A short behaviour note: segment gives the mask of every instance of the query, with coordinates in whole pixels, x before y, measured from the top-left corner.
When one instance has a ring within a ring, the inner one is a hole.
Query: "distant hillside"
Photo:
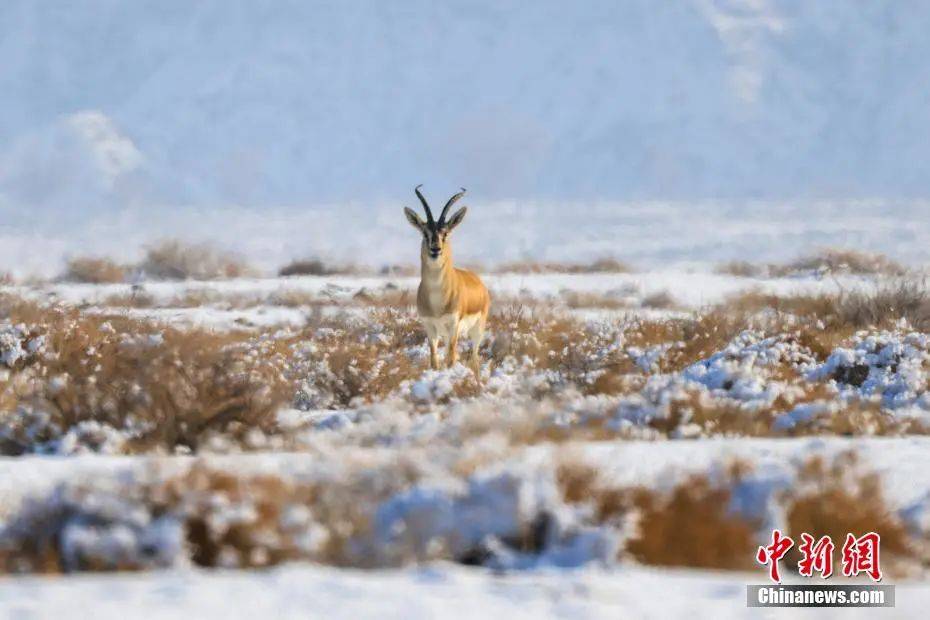
[[[481,198],[554,199],[901,197],[930,196],[930,140],[930,40],[926,35],[930,4],[920,2],[641,0],[431,2],[427,0],[322,2],[200,0],[195,2],[87,0],[70,4],[7,0],[0,5],[0,207],[7,224],[40,212],[70,218],[123,207],[161,204],[226,205],[294,205],[407,197],[412,184],[425,181],[439,193],[465,184]]]

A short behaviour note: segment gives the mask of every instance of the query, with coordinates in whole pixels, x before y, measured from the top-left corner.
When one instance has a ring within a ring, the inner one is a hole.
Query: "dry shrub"
[[[729,487],[713,484],[704,476],[695,475],[677,485],[669,495],[662,495],[650,489],[640,488],[634,492],[632,502],[639,514],[638,532],[627,544],[627,551],[641,563],[664,566],[680,566],[721,569],[747,569],[753,565],[752,555],[756,545],[755,531],[759,525],[730,510],[731,492]]]
[[[254,270],[240,257],[232,253],[221,251],[208,244],[191,244],[176,240],[167,240],[148,247],[140,268],[148,277],[165,280],[181,280],[192,279],[203,280],[246,277],[254,274]]]
[[[659,367],[662,372],[675,372],[709,356],[724,347],[738,334],[749,327],[748,319],[743,313],[717,309],[694,317],[659,320],[642,320],[631,323],[625,331],[627,345],[645,348],[665,344],[672,345],[659,361]]]
[[[498,365],[509,359],[517,362],[528,361],[534,368],[550,371],[557,383],[574,385],[586,393],[621,393],[629,385],[626,377],[632,373],[639,374],[633,362],[623,350],[611,346],[618,337],[619,329],[593,330],[573,317],[543,312],[530,312],[523,306],[513,305],[493,310],[489,318],[489,330],[495,335],[488,345],[492,365]]]
[[[838,296],[836,304],[836,315],[842,324],[864,327],[886,325],[899,319],[905,319],[914,328],[922,330],[930,329],[930,295],[924,281],[901,280],[896,282],[881,285],[870,291],[851,291]]]
[[[597,308],[602,309],[624,309],[632,307],[631,299],[612,295],[605,295],[600,293],[565,290],[560,292],[559,299],[564,303],[567,308],[573,309]]]
[[[92,482],[59,486],[47,497],[31,499],[0,530],[0,573],[136,570],[177,566],[189,562],[205,568],[258,568],[295,560],[306,560],[341,566],[367,567],[386,562],[358,543],[370,532],[372,515],[380,503],[418,480],[421,470],[410,461],[402,458],[381,467],[375,476],[368,468],[347,467],[342,476],[308,480],[283,478],[276,475],[237,475],[198,462],[185,472],[164,480],[141,481],[133,480]],[[92,535],[79,537],[77,545],[69,544],[75,530]],[[407,550],[397,559],[402,562],[413,561],[412,550]]]
[[[881,535],[881,550],[883,557],[892,564],[913,554],[904,525],[888,506],[884,497],[880,479],[876,473],[861,473],[855,452],[845,452],[828,462],[821,456],[813,456],[800,467],[795,484],[785,492],[782,502],[787,506],[786,515],[789,534],[797,541],[805,531],[816,538],[826,535],[830,536],[836,546],[834,564],[841,567],[840,552],[848,532],[858,536],[873,531]],[[799,559],[797,548],[792,548],[792,563]]]
[[[416,265],[406,264],[386,264],[380,268],[379,273],[384,276],[401,277],[412,277],[417,276],[420,272],[420,267]]]
[[[704,475],[691,475],[666,493],[645,487],[621,488],[601,483],[597,471],[589,466],[575,462],[563,462],[557,470],[557,480],[565,501],[574,504],[586,502],[593,505],[595,522],[619,525],[627,519],[635,523],[634,533],[627,540],[621,554],[627,553],[643,564],[741,570],[751,567],[756,546],[756,531],[759,524],[730,509],[732,485],[738,482],[748,468],[740,462],[731,463],[723,480],[714,482]]]
[[[923,330],[930,329],[930,293],[924,280],[897,279],[878,284],[870,289],[853,289],[836,294],[777,296],[756,291],[742,294],[728,300],[720,307],[741,312],[757,312],[768,309],[818,322],[821,330],[850,333],[857,329],[890,327],[903,318],[914,328]]]
[[[148,494],[156,512],[181,511],[183,518],[187,542],[193,564],[205,567],[260,567],[298,559],[307,555],[298,538],[299,531],[289,531],[287,512],[312,505],[317,493],[315,485],[286,482],[279,477],[267,475],[243,478],[203,466],[196,466],[189,472],[150,489]],[[247,507],[247,518],[236,520],[225,519],[227,526],[217,527],[223,520],[222,511],[230,511],[230,505]]]
[[[113,283],[120,283],[125,281],[127,276],[127,268],[117,263],[111,259],[99,257],[75,257],[68,260],[65,272],[62,276],[63,280],[72,282],[96,284]]]
[[[714,270],[718,274],[749,278],[756,278],[767,277],[768,273],[766,266],[740,260],[734,260],[716,266]]]
[[[576,274],[603,273],[629,273],[633,270],[625,263],[614,258],[604,257],[588,263],[517,261],[498,265],[494,271],[498,273],[533,274],[555,273]]]
[[[108,307],[147,308],[153,308],[156,304],[156,299],[141,286],[137,285],[128,292],[110,295],[105,298],[102,305]]]
[[[655,292],[644,297],[642,301],[643,307],[658,309],[670,309],[676,307],[678,304],[674,297],[667,291],[664,290]]]
[[[305,400],[307,393],[321,393],[327,395],[328,401],[322,403],[311,401],[300,406],[344,407],[364,402],[372,402],[383,398],[398,388],[405,381],[417,378],[424,369],[424,362],[413,362],[406,349],[422,345],[425,337],[419,322],[411,314],[389,309],[375,310],[368,321],[357,324],[314,325],[282,342],[281,346],[298,349],[306,342],[312,341],[317,352],[308,367],[299,361],[294,362],[293,378],[303,382],[299,389],[297,401]],[[377,325],[377,333],[372,332],[372,325]]]
[[[828,248],[807,256],[802,257],[785,265],[772,265],[769,269],[772,274],[779,277],[807,271],[838,273],[849,273],[861,275],[881,275],[900,276],[907,273],[907,269],[900,264],[881,254],[849,249]]]
[[[202,567],[261,567],[298,559],[315,561],[340,566],[371,566],[376,560],[351,543],[371,528],[371,514],[377,505],[399,490],[415,483],[420,474],[417,468],[405,459],[398,459],[374,476],[364,470],[338,478],[311,481],[288,480],[272,475],[242,477],[205,466],[196,466],[187,473],[147,489],[147,500],[156,513],[174,513],[182,518],[192,561]],[[223,518],[223,513],[237,506],[246,507],[249,518],[238,521]]]
[[[271,428],[273,415],[289,394],[278,360],[261,358],[253,353],[254,346],[247,336],[234,333],[213,333],[195,330],[179,331],[125,318],[84,315],[73,309],[55,308],[46,309],[25,305],[11,310],[12,319],[38,326],[51,353],[27,369],[33,379],[26,391],[21,385],[17,396],[20,403],[51,414],[55,425],[63,431],[89,420],[125,430],[135,439],[130,450],[141,450],[157,445],[170,449],[181,444],[195,449],[206,434],[238,429],[241,433],[252,427]],[[31,449],[31,445],[21,445],[22,452]]]
[[[827,248],[783,264],[764,264],[735,260],[716,266],[715,273],[752,278],[787,277],[811,273],[820,274],[844,274],[894,276],[902,276],[908,273],[907,268],[882,254],[849,249]]]
[[[334,265],[326,263],[319,259],[300,259],[291,262],[279,269],[278,275],[283,277],[308,275],[315,276],[350,275],[354,275],[360,273],[360,269],[352,265]]]

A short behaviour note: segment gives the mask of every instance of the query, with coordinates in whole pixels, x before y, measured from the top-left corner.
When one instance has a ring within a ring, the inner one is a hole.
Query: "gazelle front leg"
[[[428,340],[430,353],[430,368],[434,370],[438,369],[439,366],[437,354],[438,346],[438,339],[432,336],[428,336]]]
[[[456,316],[451,323],[448,338],[448,348],[446,357],[447,367],[450,368],[457,363],[458,359],[459,320]]]
[[[431,321],[423,321],[424,328],[426,332],[428,341],[430,356],[430,368],[436,371],[439,367],[438,356],[437,357],[439,335],[439,331],[436,325]]]

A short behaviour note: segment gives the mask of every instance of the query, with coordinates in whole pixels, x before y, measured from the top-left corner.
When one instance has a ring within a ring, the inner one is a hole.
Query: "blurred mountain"
[[[408,197],[412,185],[423,182],[440,194],[464,184],[484,198],[607,200],[628,199],[925,197],[929,195],[930,40],[925,33],[930,4],[913,0],[888,3],[842,0],[725,0],[447,1],[149,0],[86,0],[75,3],[4,0],[0,14],[0,211],[14,219],[35,209],[65,217],[142,205],[298,205]]]

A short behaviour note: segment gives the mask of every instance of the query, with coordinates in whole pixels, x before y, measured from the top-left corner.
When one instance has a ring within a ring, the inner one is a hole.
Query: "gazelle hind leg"
[[[486,317],[482,317],[470,328],[467,335],[472,344],[472,348],[470,362],[476,377],[480,384],[480,363],[479,352],[485,329]]]

